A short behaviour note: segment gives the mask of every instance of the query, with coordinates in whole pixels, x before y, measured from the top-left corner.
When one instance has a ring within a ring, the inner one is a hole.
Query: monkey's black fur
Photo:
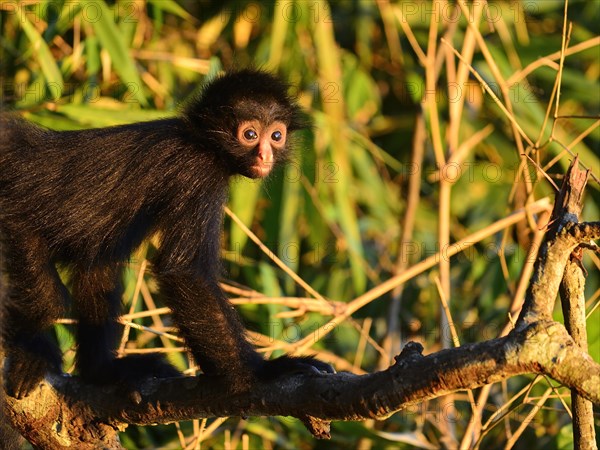
[[[61,314],[70,294],[79,323],[77,330],[78,349],[76,363],[80,376],[92,383],[133,382],[141,376],[170,376],[178,373],[169,365],[156,357],[113,357],[119,331],[117,324],[121,297],[120,274],[121,266],[144,239],[160,231],[160,248],[153,264],[161,292],[190,351],[205,373],[224,376],[235,393],[248,390],[254,381],[293,371],[331,370],[328,365],[312,358],[285,357],[265,362],[249,343],[239,318],[218,285],[220,237],[223,205],[227,196],[228,179],[233,175],[265,176],[254,167],[264,151],[240,144],[238,127],[246,121],[258,120],[259,127],[282,122],[284,127],[269,134],[268,155],[277,164],[286,154],[285,132],[301,128],[298,108],[287,93],[287,87],[272,75],[260,71],[246,70],[218,77],[184,107],[181,115],[177,118],[98,129],[59,132],[42,129],[12,115],[0,115],[0,227],[10,288],[5,303],[4,346],[7,356],[5,373],[7,393],[20,398],[28,394],[49,370],[61,371],[61,354],[46,331]],[[70,266],[74,285],[69,293],[57,275],[56,264]]]

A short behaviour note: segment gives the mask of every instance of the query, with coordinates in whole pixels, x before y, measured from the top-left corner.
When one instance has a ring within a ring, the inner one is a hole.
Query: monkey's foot
[[[10,347],[7,352],[4,369],[4,378],[5,390],[8,395],[18,399],[22,399],[31,393],[44,378],[47,373],[51,372],[61,373],[61,356],[56,347],[46,339],[41,337],[37,337],[30,340],[22,340],[10,343]]]

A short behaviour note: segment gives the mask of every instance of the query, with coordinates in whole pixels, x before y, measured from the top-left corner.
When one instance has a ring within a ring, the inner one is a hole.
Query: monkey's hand
[[[268,381],[279,377],[283,375],[287,375],[303,373],[308,374],[331,373],[335,373],[334,368],[328,364],[318,360],[312,356],[305,356],[297,357],[286,355],[272,360],[264,361],[259,371],[258,375],[261,380]]]
[[[30,340],[21,340],[11,343],[11,347],[6,349],[6,357],[4,369],[4,380],[6,393],[10,396],[21,399],[29,395],[44,378],[46,374],[51,371],[56,373],[60,373],[62,363],[60,354],[54,345],[52,345],[46,337],[39,336]]]
[[[108,362],[92,367],[78,367],[79,373],[83,380],[88,383],[98,385],[115,385],[121,394],[131,399],[134,403],[138,404],[142,401],[141,392],[144,382],[154,378],[168,378],[181,376],[181,373],[174,367],[166,361],[162,354],[156,354],[134,355],[130,355],[125,357],[112,359]]]
[[[88,367],[82,366],[78,368],[79,374],[85,382],[98,385],[114,384],[119,385],[127,390],[138,390],[141,383],[148,379],[155,378],[163,378],[176,377],[182,374],[164,359],[163,355],[157,354],[147,354],[145,355],[131,355],[121,358],[116,358],[102,364]]]
[[[121,358],[114,359],[113,365],[114,375],[117,382],[134,383],[144,379],[155,378],[164,378],[177,377],[182,375],[177,369],[166,361],[163,355],[157,354],[147,354],[143,355],[131,355]]]

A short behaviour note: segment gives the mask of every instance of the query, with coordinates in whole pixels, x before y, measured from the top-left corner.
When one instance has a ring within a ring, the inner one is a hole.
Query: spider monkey
[[[9,114],[0,116],[0,226],[9,290],[4,306],[5,389],[9,395],[20,398],[29,394],[49,371],[61,372],[62,354],[48,335],[49,327],[60,317],[70,297],[78,320],[76,367],[83,380],[97,384],[132,382],[144,377],[178,376],[175,368],[157,356],[114,357],[120,328],[117,322],[122,291],[120,280],[121,267],[144,239],[159,232],[160,246],[152,263],[161,293],[190,352],[205,374],[223,376],[232,392],[247,392],[255,382],[294,372],[333,372],[329,365],[311,357],[283,357],[265,361],[246,339],[244,326],[217,283],[220,272],[220,230],[230,177],[239,174],[251,178],[265,178],[276,164],[286,160],[290,133],[303,127],[299,108],[287,91],[287,86],[272,74],[250,68],[217,77],[187,103],[177,117],[113,127],[64,132],[46,130]],[[57,264],[71,268],[72,286],[70,293],[57,274]]]

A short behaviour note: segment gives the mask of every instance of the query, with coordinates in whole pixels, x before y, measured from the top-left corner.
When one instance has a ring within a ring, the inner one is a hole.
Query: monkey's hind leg
[[[116,264],[112,266],[100,266],[85,270],[79,269],[75,272],[73,292],[78,320],[77,333],[78,349],[76,359],[76,366],[80,375],[85,381],[95,384],[122,383],[134,386],[144,379],[151,377],[168,377],[181,375],[178,371],[164,360],[161,355],[135,355],[122,358],[116,358],[115,350],[122,332],[122,328],[118,321],[121,305],[122,287],[120,281],[120,270]]]
[[[61,372],[62,366],[62,356],[57,346],[49,336],[49,329],[62,313],[67,292],[50,260],[46,246],[42,239],[34,235],[25,235],[20,231],[21,240],[10,239],[5,253],[6,259],[6,269],[9,279],[9,290],[5,303],[2,334],[4,350],[6,354],[5,371],[5,387],[8,394],[19,399],[27,396],[44,377],[48,371]],[[9,237],[17,234],[7,233]]]

